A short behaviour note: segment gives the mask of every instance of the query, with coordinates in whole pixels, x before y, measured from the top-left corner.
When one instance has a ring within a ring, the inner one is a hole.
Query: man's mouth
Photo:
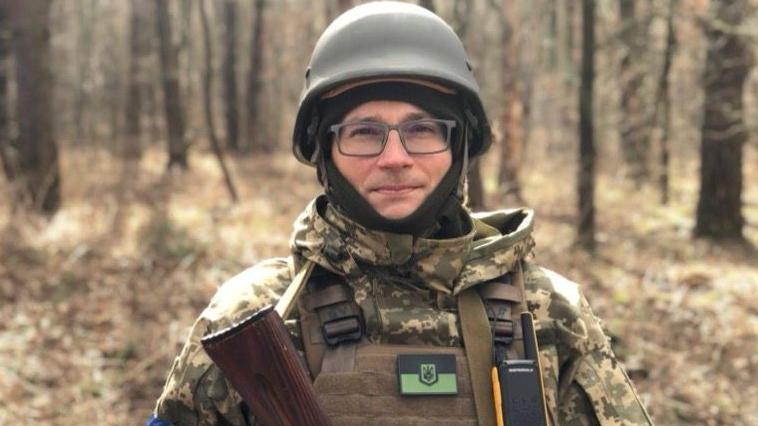
[[[385,185],[380,187],[373,189],[373,191],[381,194],[390,195],[399,195],[408,193],[420,187],[416,185]]]

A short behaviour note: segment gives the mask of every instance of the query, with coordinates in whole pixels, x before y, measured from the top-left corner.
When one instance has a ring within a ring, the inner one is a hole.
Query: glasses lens
[[[401,133],[408,153],[422,154],[439,152],[447,149],[450,130],[450,123],[444,120],[428,119],[422,119],[403,123],[400,128]]]
[[[337,133],[337,143],[342,154],[349,155],[358,155],[362,156],[377,155],[382,151],[386,128],[382,125],[371,123],[349,123],[340,127]]]

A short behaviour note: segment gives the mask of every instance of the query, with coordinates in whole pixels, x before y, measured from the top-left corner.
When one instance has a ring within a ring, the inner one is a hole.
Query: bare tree
[[[255,6],[253,28],[251,39],[250,66],[248,76],[248,82],[246,98],[247,114],[247,129],[248,143],[250,143],[253,151],[264,152],[270,152],[273,148],[272,144],[267,139],[261,128],[260,109],[260,93],[262,85],[263,50],[264,16],[266,5],[266,0],[255,0]]]
[[[349,9],[353,7],[354,3],[354,0],[337,0],[337,8],[338,14],[342,13]]]
[[[485,197],[479,158],[471,160],[467,171],[463,171],[467,173],[468,189],[468,205],[473,210],[482,210],[486,208],[484,200]],[[472,11],[473,6],[470,2],[463,0],[456,0],[454,4],[452,25],[454,30],[465,44],[466,42],[467,31]]]
[[[14,156],[14,148],[11,144],[9,126],[9,117],[7,105],[8,89],[8,78],[10,70],[9,55],[11,31],[9,25],[7,5],[5,0],[0,1],[0,162],[8,182],[13,182],[16,175]],[[10,194],[14,196],[17,194]]]
[[[141,116],[144,102],[143,95],[146,91],[147,81],[147,73],[145,61],[150,47],[149,40],[146,36],[148,26],[146,21],[145,10],[147,5],[144,0],[130,0],[129,49],[130,53],[127,88],[127,97],[124,111],[125,121],[125,141],[122,148],[122,153],[125,158],[131,160],[140,158],[142,153],[140,137],[141,133]]]
[[[743,90],[745,81],[754,61],[750,45],[738,30],[748,6],[747,0],[723,0],[710,4],[716,18],[706,24],[707,51],[705,67],[705,93],[700,153],[701,157],[699,201],[697,207],[695,235],[718,239],[743,239],[744,218],[742,214],[742,181],[743,146],[749,135],[743,117]]]
[[[518,44],[514,36],[517,10],[514,1],[503,0],[500,13],[501,31],[501,45],[503,52],[501,62],[501,99],[503,99],[503,110],[501,120],[502,141],[501,146],[501,159],[498,179],[499,185],[499,194],[523,204],[519,174],[519,169],[522,157],[523,137],[523,100],[518,67],[518,59],[520,55]]]
[[[595,176],[595,156],[593,114],[594,70],[595,36],[594,38],[595,0],[582,0],[582,59],[581,82],[579,97],[580,124],[579,129],[580,144],[579,151],[578,186],[578,243],[583,247],[590,250],[594,249],[595,243],[595,214],[594,198]]]
[[[49,26],[50,0],[25,1],[19,0],[10,0],[8,4],[10,8],[9,18],[13,29],[13,49],[16,61],[16,80],[17,84],[16,115],[18,122],[18,176],[25,195],[31,202],[33,209],[46,213],[54,213],[61,206],[61,179],[58,156],[58,150],[54,136],[52,113],[52,76],[50,68],[50,31]]]
[[[649,120],[644,103],[643,89],[645,74],[642,70],[644,58],[642,54],[645,43],[643,28],[636,14],[635,0],[620,0],[621,36],[624,48],[620,66],[621,90],[621,97],[620,102],[623,118],[619,124],[620,130],[622,153],[629,169],[630,175],[638,186],[648,179],[649,173],[650,129]]]
[[[237,41],[237,22],[236,18],[237,10],[237,5],[236,0],[225,0],[223,6],[224,28],[224,58],[222,70],[224,90],[224,112],[226,132],[226,147],[235,151],[239,151],[239,122],[237,82],[237,73],[236,69],[237,63],[236,57]]]
[[[435,7],[434,0],[419,0],[419,5],[435,13],[436,13],[436,9]]]
[[[199,4],[201,19],[203,30],[203,36],[205,55],[205,70],[203,82],[204,109],[209,136],[214,153],[218,161],[228,190],[233,203],[238,201],[237,193],[224,159],[215,129],[212,100],[213,72],[212,60],[213,56],[211,39],[212,39],[210,26],[205,5],[205,0],[201,0]]]
[[[85,5],[85,0],[78,0],[75,7],[76,11],[76,26],[77,30],[76,43],[77,83],[74,106],[75,142],[81,142],[86,139],[91,140],[94,136],[94,123],[87,110],[89,101],[92,97],[93,84],[92,83],[93,53],[94,41],[93,34],[97,5],[95,1],[88,0]]]
[[[160,56],[166,125],[168,133],[168,152],[169,156],[167,167],[171,168],[177,166],[185,169],[189,167],[187,157],[188,145],[185,139],[185,121],[179,84],[178,53],[172,39],[171,21],[168,8],[168,0],[156,0],[156,19],[160,45]]]
[[[667,25],[666,48],[665,46],[663,65],[659,79],[656,97],[655,111],[653,117],[656,124],[660,119],[661,133],[659,141],[660,145],[659,172],[659,187],[662,204],[667,204],[669,200],[669,143],[671,115],[671,104],[669,92],[670,69],[676,44],[676,40],[674,24],[674,14],[676,7],[677,0],[670,0],[666,19]]]

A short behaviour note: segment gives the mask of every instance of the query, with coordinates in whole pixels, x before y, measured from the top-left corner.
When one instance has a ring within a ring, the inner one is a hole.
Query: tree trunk
[[[519,204],[523,203],[519,174],[519,167],[521,162],[523,142],[522,134],[523,126],[523,99],[519,85],[518,61],[520,56],[518,46],[514,37],[514,22],[517,22],[515,6],[513,2],[506,0],[503,3],[503,11],[500,15],[501,19],[501,46],[503,50],[501,66],[502,83],[501,90],[501,98],[504,102],[501,123],[502,136],[500,169],[498,178],[499,186],[499,192],[505,199],[509,199]]]
[[[472,12],[474,7],[468,0],[455,0],[453,6],[453,13],[454,17],[453,22],[453,27],[455,31],[464,42],[466,45],[467,32]]]
[[[204,107],[209,136],[214,153],[218,161],[228,190],[233,203],[236,203],[238,199],[236,189],[231,178],[225,162],[215,130],[212,102],[213,70],[212,61],[213,55],[212,51],[211,32],[205,7],[205,0],[201,0],[199,4],[201,18],[201,22],[203,29],[203,36],[205,55],[205,74],[203,80],[203,87]]]
[[[569,64],[569,67],[573,67],[576,62],[575,47],[575,35],[577,26],[575,17],[576,15],[576,4],[574,0],[565,0],[565,12],[564,16],[566,20],[565,24],[566,30],[566,34],[565,47],[566,51],[564,56]]]
[[[355,1],[351,0],[337,0],[337,6],[338,14],[340,14],[353,7]]]
[[[661,129],[660,144],[659,175],[659,187],[662,204],[667,204],[669,200],[669,159],[670,155],[669,150],[670,125],[671,105],[669,91],[669,81],[671,65],[676,44],[674,22],[674,13],[676,6],[676,0],[670,0],[667,18],[667,28],[666,45],[664,53],[664,60],[657,91],[654,117],[655,121],[660,120]]]
[[[9,55],[11,32],[6,1],[0,1],[0,162],[7,180],[9,184],[12,184],[16,176],[16,165],[14,160],[15,154],[15,148],[11,145],[9,126],[9,118],[7,101],[8,93],[8,77],[10,73],[10,64]],[[15,192],[11,191],[11,199],[15,199]]]
[[[231,150],[236,151],[240,150],[239,142],[238,103],[236,62],[237,36],[237,26],[236,21],[237,7],[236,0],[225,0],[223,9],[224,19],[224,43],[225,49],[222,73],[224,81],[224,112],[226,131],[226,147]]]
[[[579,131],[580,140],[578,178],[578,243],[583,247],[589,250],[594,249],[595,243],[594,197],[595,175],[595,154],[593,126],[594,55],[595,47],[594,36],[595,4],[594,0],[582,0],[582,60],[581,83],[579,97],[580,120]]]
[[[436,13],[436,10],[435,5],[433,0],[420,0],[419,3],[420,6],[425,8],[435,13]]]
[[[152,74],[146,84],[145,101],[146,119],[149,132],[148,143],[154,145],[160,142],[163,138],[163,122],[160,111],[160,102],[162,81],[158,72],[157,72]]]
[[[46,213],[54,213],[61,206],[61,179],[58,156],[58,151],[54,137],[52,114],[52,76],[50,68],[50,38],[49,17],[51,0],[30,1],[26,0],[12,0],[8,2],[10,9],[10,21],[14,28],[13,44],[16,61],[17,90],[16,115],[18,122],[18,170],[24,192],[34,209]]]
[[[749,5],[743,0],[724,0],[712,4],[717,19],[716,23],[709,23],[706,29],[707,47],[705,70],[705,92],[703,122],[701,130],[701,148],[700,189],[697,211],[695,235],[717,239],[743,239],[744,218],[741,211],[743,146],[749,135],[743,119],[743,87],[753,62],[750,44],[736,31]]]
[[[480,210],[485,208],[485,197],[481,173],[480,161],[471,161],[469,165],[467,173],[468,195],[468,203],[469,207],[475,210]],[[452,21],[452,25],[454,30],[466,45],[466,34],[473,6],[469,2],[462,0],[455,0],[453,7],[454,17]]]
[[[188,169],[187,151],[188,147],[185,138],[185,130],[184,115],[179,84],[178,54],[173,42],[170,17],[168,7],[168,0],[156,0],[156,17],[160,46],[160,58],[166,122],[168,137],[168,158],[167,169],[177,166],[183,169]]]
[[[253,28],[251,39],[250,67],[248,77],[248,85],[246,102],[247,110],[247,129],[248,141],[251,145],[252,150],[258,152],[271,152],[273,149],[273,144],[268,140],[267,136],[263,130],[262,121],[260,115],[260,93],[262,85],[262,69],[264,22],[265,24],[264,16],[266,4],[265,0],[255,0],[255,6]]]
[[[92,98],[92,86],[92,61],[94,22],[96,18],[96,2],[89,0],[85,6],[84,0],[77,0],[76,5],[76,26],[77,30],[76,45],[77,82],[74,106],[74,122],[76,131],[74,143],[90,142],[95,138],[94,123],[88,108],[88,104]]]
[[[620,124],[621,152],[629,170],[629,175],[638,187],[649,177],[650,128],[642,93],[644,81],[642,49],[644,44],[641,26],[636,17],[634,0],[620,0],[620,10],[621,38],[624,48],[620,66],[621,90],[621,97],[620,102],[622,117]]]
[[[147,72],[145,65],[145,57],[149,49],[149,41],[146,36],[147,29],[145,11],[146,3],[142,0],[130,0],[130,19],[129,48],[130,52],[127,89],[127,97],[124,112],[126,137],[122,149],[123,159],[132,160],[138,160],[142,153],[140,137],[141,133],[141,116],[144,100],[142,95],[146,92],[147,80]]]

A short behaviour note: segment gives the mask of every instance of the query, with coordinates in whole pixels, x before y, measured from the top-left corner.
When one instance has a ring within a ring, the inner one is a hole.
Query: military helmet
[[[318,102],[325,96],[346,87],[377,81],[408,81],[446,88],[459,96],[469,129],[473,130],[468,142],[469,156],[476,156],[484,152],[491,143],[490,127],[479,93],[479,88],[461,41],[449,25],[432,12],[417,5],[392,1],[382,1],[369,3],[352,8],[334,20],[325,30],[317,42],[305,74],[305,84],[300,99],[293,137],[293,151],[296,158],[306,164],[317,165],[319,155],[316,137],[319,124]]]

